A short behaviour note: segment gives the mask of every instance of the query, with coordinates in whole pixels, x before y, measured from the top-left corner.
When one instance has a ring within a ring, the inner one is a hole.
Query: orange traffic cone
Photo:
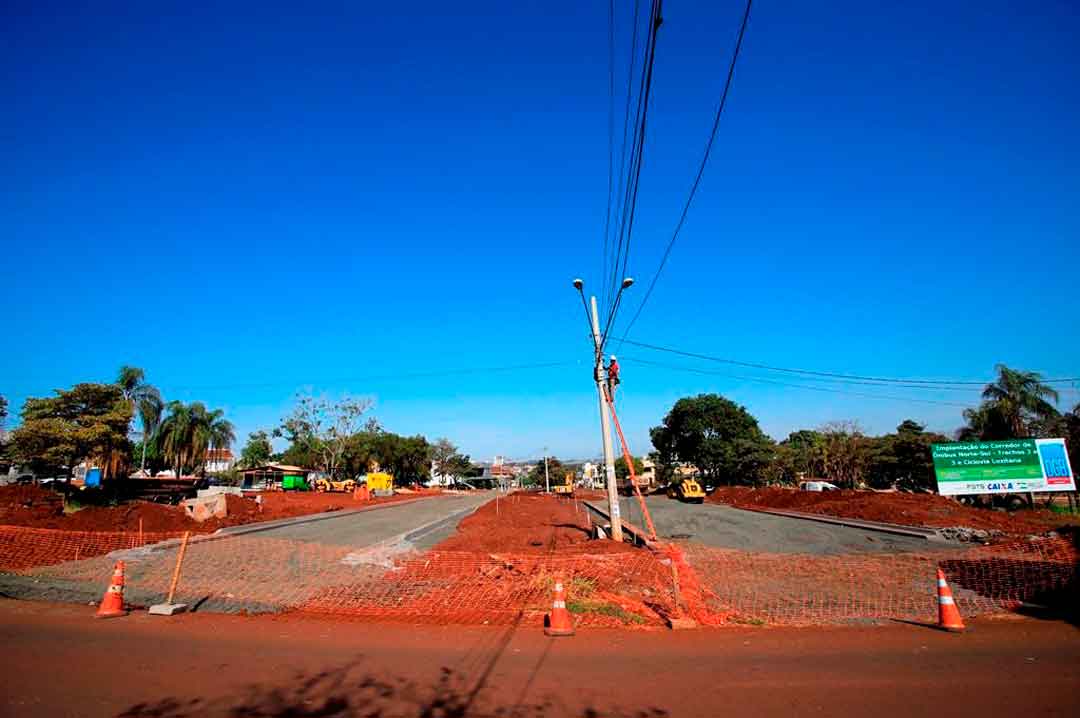
[[[564,587],[560,580],[555,583],[553,606],[545,628],[545,634],[549,636],[572,636],[575,632],[572,619],[566,607]]]
[[[123,616],[128,613],[124,608],[123,592],[124,588],[124,561],[117,561],[111,581],[105,593],[102,601],[94,618],[109,618]]]
[[[955,603],[951,590],[948,585],[943,571],[938,566],[937,573],[937,584],[939,615],[938,627],[946,631],[955,632],[961,632],[965,630],[965,626]]]

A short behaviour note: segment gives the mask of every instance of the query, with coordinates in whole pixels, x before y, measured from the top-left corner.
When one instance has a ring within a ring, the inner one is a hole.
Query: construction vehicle
[[[356,481],[353,479],[336,480],[331,477],[321,476],[315,480],[314,487],[317,492],[339,492],[352,493],[355,489],[357,485]]]
[[[565,496],[572,497],[574,492],[574,472],[565,472],[563,482],[553,486],[553,491],[556,496]]]
[[[369,472],[366,476],[365,480],[368,490],[374,495],[384,496],[393,494],[393,476],[384,472]]]
[[[667,491],[668,497],[689,503],[703,503],[706,495],[702,487],[695,479],[689,478],[683,478],[677,482],[669,485]]]

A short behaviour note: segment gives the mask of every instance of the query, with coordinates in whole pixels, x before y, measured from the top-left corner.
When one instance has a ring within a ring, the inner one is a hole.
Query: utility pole
[[[544,455],[545,477],[545,492],[550,494],[550,485],[548,469],[548,464],[547,447],[544,447]]]
[[[596,297],[591,296],[591,320],[595,351],[594,377],[596,382],[599,400],[609,514],[611,522],[611,538],[618,543],[622,541],[622,529],[615,474],[613,449],[611,439],[609,409],[605,395],[601,338]]]

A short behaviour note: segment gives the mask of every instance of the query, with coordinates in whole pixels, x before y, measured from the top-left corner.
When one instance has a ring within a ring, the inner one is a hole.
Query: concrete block
[[[687,618],[673,618],[669,617],[668,622],[669,628],[673,630],[683,630],[697,628],[698,624],[693,619]]]
[[[213,517],[222,518],[227,517],[227,502],[224,494],[185,500],[182,504],[188,516],[197,522],[203,522]]]
[[[152,605],[147,612],[151,615],[159,615],[170,616],[181,613],[186,612],[187,608],[187,604],[175,604],[160,604]]]

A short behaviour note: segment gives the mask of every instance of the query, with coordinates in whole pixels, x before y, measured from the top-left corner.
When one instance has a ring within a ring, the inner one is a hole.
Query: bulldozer
[[[695,479],[689,478],[685,478],[677,482],[670,484],[667,489],[667,497],[690,503],[703,503],[706,495],[702,487]]]
[[[553,486],[553,493],[557,496],[565,496],[572,497],[574,492],[574,472],[565,472],[563,482]]]
[[[353,492],[357,485],[355,479],[350,479],[336,480],[330,477],[323,476],[316,479],[314,486],[316,491],[321,492],[342,492],[349,493]]]

